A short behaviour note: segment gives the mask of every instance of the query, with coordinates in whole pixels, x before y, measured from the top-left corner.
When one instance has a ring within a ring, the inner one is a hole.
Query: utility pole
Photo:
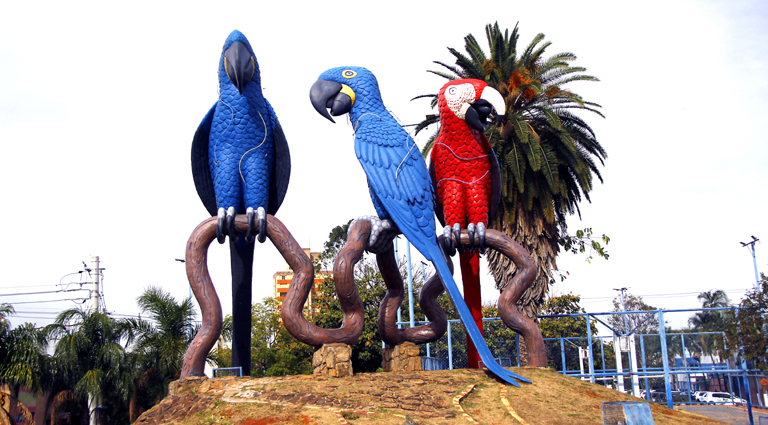
[[[93,313],[99,313],[99,299],[100,295],[99,288],[100,272],[101,270],[99,266],[100,265],[99,256],[92,256],[92,268],[89,270],[92,283],[92,288],[90,296],[90,311]]]
[[[625,299],[625,291],[629,289],[628,287],[624,287],[620,288],[615,288],[612,290],[619,291],[620,291],[621,295],[622,311],[626,312]],[[629,328],[628,330],[628,325],[627,318],[626,314],[622,314],[625,329],[624,330],[625,335],[628,334]]]
[[[637,376],[637,359],[634,332],[630,336],[627,315],[622,313],[624,325],[624,338],[626,338],[631,372],[632,393],[635,397],[639,396],[639,380]],[[621,292],[622,311],[626,313],[625,292],[630,288],[626,287],[613,289]],[[621,349],[615,349],[617,360],[617,373],[623,373],[621,362]],[[620,390],[623,391],[624,387],[624,381],[623,376],[619,375],[618,380]]]
[[[396,263],[398,268],[398,274],[399,272],[399,267],[398,246],[398,241],[399,237],[395,237],[393,243],[394,243],[394,247]],[[401,320],[401,309],[402,308],[398,307],[397,312],[397,321],[398,323],[396,328],[401,329],[402,325],[399,323]]]
[[[100,265],[99,256],[92,256],[92,267],[89,271],[92,282],[92,287],[90,299],[90,314],[99,313],[99,301],[100,295],[99,288],[100,274],[101,270]],[[99,413],[99,399],[92,394],[90,394],[88,398],[89,399],[90,417],[90,425],[98,425],[99,421],[98,415]]]
[[[756,291],[760,292],[760,285],[755,255],[755,249],[754,244],[760,240],[751,235],[752,241],[746,243],[740,242],[742,246],[747,247],[751,253],[753,259],[753,263],[755,276],[756,285],[755,287]]]
[[[409,295],[409,315],[410,327],[412,328],[415,326],[414,315],[413,285],[412,282],[412,270],[410,248],[410,242],[406,240],[407,256],[408,265],[407,270],[407,279]]]

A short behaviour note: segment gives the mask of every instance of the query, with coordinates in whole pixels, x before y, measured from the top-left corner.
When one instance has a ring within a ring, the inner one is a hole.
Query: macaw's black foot
[[[467,232],[469,237],[470,243],[467,248],[470,253],[478,252],[481,254],[486,254],[486,225],[481,222],[477,224],[471,223],[467,225]],[[445,226],[443,232],[444,239],[442,240],[444,251],[451,256],[455,255],[456,251],[463,253],[465,249],[461,243],[461,227],[457,222],[453,227],[449,226]]]
[[[459,253],[463,253],[464,252],[464,248],[462,244],[461,243],[461,228],[459,224],[460,223],[455,223],[452,228],[455,239],[455,244],[457,249]]]
[[[477,245],[478,247],[478,251],[481,255],[486,253],[486,244],[485,246],[486,238],[486,227],[484,223],[481,222],[477,224],[477,237],[478,241]]]
[[[476,249],[480,254],[486,254],[485,238],[486,240],[486,228],[484,223],[481,222],[476,225],[474,223],[470,223],[467,228],[469,238],[470,242],[469,253],[474,253]],[[475,235],[478,235],[476,240]]]
[[[264,207],[258,207],[256,211],[252,207],[248,207],[246,213],[248,226],[246,232],[246,241],[250,243],[254,241],[254,235],[258,235],[257,239],[261,243],[265,242],[266,238],[266,213]]]
[[[216,236],[217,241],[222,245],[225,241],[227,236],[229,236],[231,242],[236,242],[239,238],[235,229],[235,219],[236,213],[234,207],[230,207],[226,210],[222,207],[218,209],[217,219]]]
[[[474,243],[475,237],[476,227],[474,223],[469,223],[467,227],[467,232],[469,237],[470,243],[468,250],[470,254],[474,254],[476,250],[476,247]]]
[[[238,237],[235,231],[235,227],[234,223],[235,219],[235,211],[234,207],[229,207],[227,211],[222,207],[218,209],[217,219],[216,236],[217,240],[221,245],[226,241],[226,236],[230,236],[230,240],[233,242],[237,241]]]
[[[257,239],[260,243],[264,243],[266,239],[266,229],[267,225],[266,220],[266,210],[262,207],[257,208],[258,231],[258,235]]]
[[[236,232],[235,227],[235,219],[236,211],[234,207],[229,207],[227,211],[226,218],[226,229],[230,239],[230,242],[235,243],[239,238]]]
[[[457,250],[461,253],[463,253],[464,249],[461,243],[461,228],[459,223],[455,223],[453,227],[446,225],[443,231],[444,236],[443,245],[444,249],[450,256],[454,256]]]
[[[456,254],[456,250],[454,242],[451,234],[452,230],[451,226],[446,225],[443,230],[443,234],[444,238],[442,239],[443,247],[444,251],[451,257]]]

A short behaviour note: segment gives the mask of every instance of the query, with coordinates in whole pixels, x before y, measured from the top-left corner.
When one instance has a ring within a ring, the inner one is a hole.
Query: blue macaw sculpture
[[[355,135],[355,152],[368,178],[369,190],[376,211],[381,219],[390,219],[425,258],[433,263],[446,289],[460,316],[468,335],[476,346],[486,367],[506,382],[519,386],[515,378],[525,382],[530,381],[499,366],[494,359],[464,302],[436,239],[434,207],[434,194],[430,176],[424,159],[414,141],[384,106],[375,76],[367,69],[360,67],[337,67],[323,72],[310,91],[310,100],[319,113],[333,122],[333,117],[348,113]]]
[[[263,96],[258,62],[246,37],[236,29],[228,37],[224,44],[218,70],[219,86],[219,99],[208,112],[196,131],[192,146],[192,170],[197,191],[205,207],[212,216],[218,216],[216,234],[220,244],[230,237],[233,296],[233,366],[242,366],[244,375],[250,374],[250,334],[251,328],[252,270],[254,251],[254,236],[258,235],[259,242],[265,242],[266,214],[274,215],[284,199],[290,175],[290,155],[285,136],[275,113],[268,101]],[[246,214],[249,223],[246,238],[239,238],[234,231],[235,214]]]

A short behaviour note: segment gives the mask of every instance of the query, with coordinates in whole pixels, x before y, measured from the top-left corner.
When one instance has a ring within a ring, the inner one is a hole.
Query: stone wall
[[[388,346],[384,349],[383,354],[382,368],[384,372],[413,372],[422,370],[420,351],[419,347],[415,344],[411,342],[407,342],[393,347]]]
[[[315,376],[336,377],[342,377],[353,376],[351,358],[352,350],[349,345],[338,343],[326,344],[314,353],[312,362],[313,368],[313,373]]]

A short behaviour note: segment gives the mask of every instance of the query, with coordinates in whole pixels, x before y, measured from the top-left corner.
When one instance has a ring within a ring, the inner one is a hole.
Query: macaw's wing
[[[490,228],[497,211],[501,196],[500,186],[501,186],[499,165],[497,157],[492,147],[489,150],[490,175],[491,181],[491,188],[488,201],[489,213],[488,223],[486,223],[488,228]]]
[[[440,201],[439,196],[434,196],[435,214],[438,220],[441,224],[441,226],[445,226],[445,221],[443,207],[442,203]],[[432,185],[436,193],[437,191],[437,182],[434,162],[430,160],[429,165],[429,173]]]
[[[192,170],[194,182],[199,196],[208,212],[213,216],[217,213],[215,194],[211,174],[209,160],[209,137],[215,108],[215,104],[208,112],[198,127],[193,139],[191,157]]]
[[[275,125],[273,138],[275,151],[274,158],[273,172],[270,184],[269,203],[267,213],[274,216],[285,198],[290,177],[291,164],[289,149],[285,135],[279,122],[275,116]]]
[[[379,198],[387,212],[403,234],[427,259],[431,260],[429,246],[434,244],[435,232],[433,193],[426,164],[418,148],[406,132],[398,126],[378,131],[358,131],[355,140],[355,148],[357,156],[366,173],[370,187]]]

